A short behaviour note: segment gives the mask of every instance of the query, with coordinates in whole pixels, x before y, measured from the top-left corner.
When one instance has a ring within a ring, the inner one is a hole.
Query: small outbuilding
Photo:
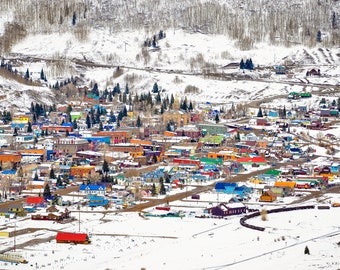
[[[62,232],[58,232],[56,236],[56,242],[59,243],[64,243],[83,244],[90,244],[91,242],[88,235],[84,233],[78,233]]]

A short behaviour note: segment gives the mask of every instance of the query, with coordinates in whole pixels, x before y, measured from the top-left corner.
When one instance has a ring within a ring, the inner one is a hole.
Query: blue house
[[[222,192],[228,194],[233,194],[236,187],[237,187],[237,183],[231,183],[217,182],[215,185],[215,190],[218,192]]]
[[[90,207],[105,206],[107,205],[109,201],[108,200],[101,196],[99,196],[95,194],[89,194],[87,198],[89,199],[89,205]]]
[[[100,194],[104,195],[106,191],[106,187],[102,185],[88,184],[82,184],[79,189],[81,193],[86,194],[93,194],[100,195]]]

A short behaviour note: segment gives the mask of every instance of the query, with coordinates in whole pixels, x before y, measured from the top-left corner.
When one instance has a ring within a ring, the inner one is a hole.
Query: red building
[[[83,233],[76,233],[62,232],[58,232],[56,236],[56,242],[59,243],[66,243],[83,244],[87,244],[91,243],[91,242],[87,234]]]

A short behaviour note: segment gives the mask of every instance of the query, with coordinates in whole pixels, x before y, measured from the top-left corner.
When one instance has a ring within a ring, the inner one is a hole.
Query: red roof
[[[56,240],[59,241],[70,241],[79,242],[86,241],[87,239],[87,234],[83,233],[76,233],[62,232],[58,232],[56,236]]]
[[[254,157],[243,157],[238,159],[237,162],[242,163],[242,162],[253,163],[264,163],[268,162],[264,159],[265,158],[261,156],[258,156]]]
[[[27,197],[26,200],[26,204],[43,204],[44,202],[44,198],[42,197]]]

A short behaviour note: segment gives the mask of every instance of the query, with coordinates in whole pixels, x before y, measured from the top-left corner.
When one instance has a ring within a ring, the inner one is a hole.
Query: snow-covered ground
[[[57,234],[51,230],[78,231],[90,233],[92,242],[90,245],[57,244],[55,240],[17,250],[30,262],[26,265],[16,265],[0,261],[0,268],[5,269],[139,269],[143,267],[148,270],[157,269],[281,269],[338,269],[340,265],[340,219],[334,218],[339,215],[340,208],[332,208],[328,210],[320,210],[316,208],[311,210],[302,210],[277,214],[268,214],[265,222],[259,217],[247,221],[251,224],[265,227],[265,231],[261,232],[242,227],[239,222],[240,216],[235,216],[224,219],[198,218],[191,216],[186,216],[182,218],[166,218],[150,217],[146,219],[141,217],[136,213],[113,213],[104,215],[97,213],[81,213],[79,225],[77,220],[71,224],[56,224],[46,221],[25,221],[25,226],[40,227],[38,231],[25,235],[17,237],[16,243],[34,238],[38,239]],[[340,194],[327,194],[325,203],[340,201]],[[1,247],[13,245],[13,238],[0,239]],[[305,255],[304,250],[307,245],[310,251],[310,255]],[[23,222],[14,222],[19,230]],[[305,204],[319,205],[315,200]]]

